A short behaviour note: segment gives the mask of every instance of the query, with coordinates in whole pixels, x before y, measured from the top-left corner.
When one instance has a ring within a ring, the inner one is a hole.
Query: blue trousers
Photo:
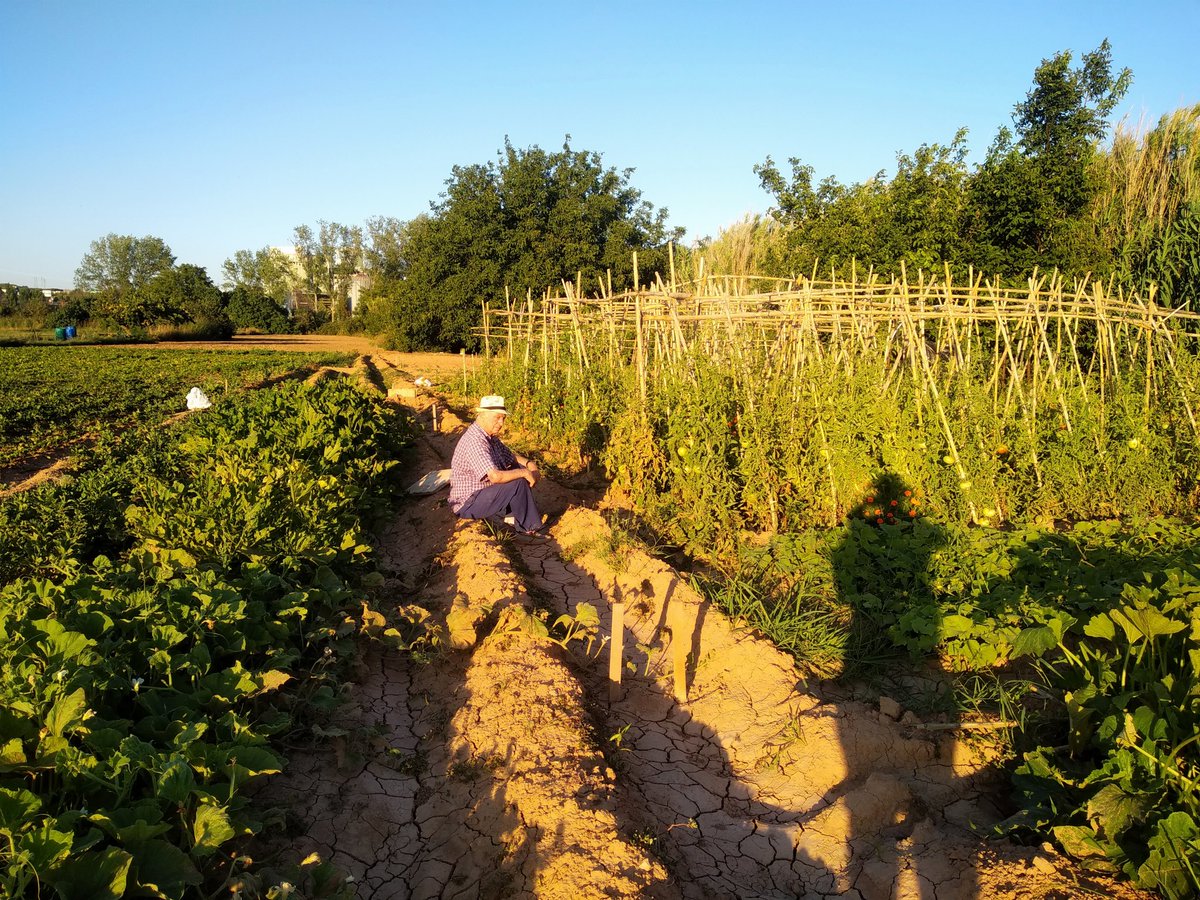
[[[522,478],[500,484],[485,486],[467,499],[459,508],[456,513],[459,518],[483,519],[499,515],[512,515],[516,521],[518,529],[525,532],[537,530],[542,526],[542,518],[533,498],[531,489],[527,481]]]

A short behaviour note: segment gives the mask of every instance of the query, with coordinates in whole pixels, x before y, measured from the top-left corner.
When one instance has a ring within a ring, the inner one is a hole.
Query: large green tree
[[[1071,51],[1063,51],[1044,61],[1035,69],[1033,85],[1023,102],[1015,104],[1013,118],[1015,132],[1003,127],[970,185],[971,238],[978,246],[980,260],[996,270],[1015,275],[1026,273],[1036,265],[1074,271],[1090,270],[1106,266],[1106,249],[1091,237],[1082,219],[1099,186],[1090,174],[1090,162],[1107,132],[1110,114],[1127,91],[1133,76],[1128,68],[1113,76],[1110,43],[1105,39],[1097,49],[1083,55],[1080,66],[1073,69]]]
[[[569,136],[560,151],[550,153],[536,146],[521,150],[507,142],[495,161],[453,168],[446,190],[429,215],[408,223],[404,253],[406,267],[403,279],[395,281],[389,294],[375,297],[376,307],[400,346],[452,349],[477,346],[482,302],[501,303],[506,293],[523,298],[527,290],[538,296],[546,288],[581,274],[589,286],[611,273],[614,289],[630,286],[633,275],[632,252],[639,251],[639,270],[643,283],[665,268],[667,242],[680,237],[683,229],[667,228],[667,210],[656,210],[629,181],[634,170],[605,167],[598,153],[571,149]]]
[[[966,129],[959,129],[950,145],[923,144],[912,154],[897,154],[897,172],[889,182],[881,171],[865,182],[845,186],[830,176],[814,185],[814,169],[794,157],[790,159],[791,177],[785,177],[770,157],[754,168],[764,189],[776,200],[770,213],[787,227],[789,252],[784,262],[790,273],[807,273],[816,265],[845,267],[853,259],[887,273],[897,270],[902,260],[912,268],[930,268],[957,259],[962,252],[960,230],[964,201],[964,186],[969,174],[966,165]]]
[[[1014,107],[1013,130],[1002,128],[983,162],[973,173],[966,165],[966,129],[960,129],[948,145],[925,144],[911,155],[898,154],[896,175],[888,182],[882,172],[865,182],[845,186],[832,177],[816,182],[813,168],[792,157],[787,175],[770,158],[753,169],[774,203],[771,213],[787,230],[787,252],[781,262],[785,274],[807,272],[816,264],[845,266],[851,259],[893,274],[903,260],[911,268],[939,268],[947,262],[961,272],[969,264],[982,271],[1023,277],[1035,266],[1080,272],[1106,270],[1113,252],[1086,217],[1098,189],[1092,163],[1113,109],[1126,92],[1132,76],[1127,68],[1113,75],[1110,45],[1105,41],[1073,68],[1071,52],[1064,51],[1038,65],[1028,96]]]
[[[180,324],[191,322],[223,331],[228,329],[220,291],[212,284],[204,268],[191,264],[182,264],[161,272],[144,284],[108,302],[105,309],[108,318],[126,327],[139,328],[157,324]]]
[[[256,251],[246,250],[236,251],[233,257],[226,259],[222,266],[223,285],[228,291],[241,287],[255,293],[264,294],[280,304],[285,300],[292,289],[292,269],[289,257],[278,248],[266,247]]]
[[[287,311],[270,297],[261,291],[245,285],[236,285],[225,298],[225,313],[235,328],[274,334],[287,333],[290,329]]]
[[[146,284],[157,275],[173,267],[175,259],[170,249],[162,239],[154,236],[137,237],[111,233],[92,242],[75,273],[75,284],[78,288],[108,295],[121,295]]]
[[[352,276],[363,269],[363,230],[358,226],[350,226],[319,220],[316,233],[307,224],[294,228],[293,240],[298,260],[305,277],[307,290],[316,299],[326,298],[329,305],[330,317],[336,321],[349,315],[348,298]]]

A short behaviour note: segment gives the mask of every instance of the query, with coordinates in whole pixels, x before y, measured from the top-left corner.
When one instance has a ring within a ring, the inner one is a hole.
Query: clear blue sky
[[[573,148],[599,152],[607,166],[635,169],[631,183],[695,239],[770,205],[751,168],[770,154],[782,165],[791,155],[844,182],[861,181],[923,143],[949,142],[958,126],[968,126],[973,161],[977,161],[1029,88],[1038,62],[1066,48],[1080,55],[1110,38],[1115,69],[1131,67],[1134,83],[1116,117],[1148,120],[1200,99],[1199,0],[942,3],[766,2],[521,2],[365,2],[125,0],[0,0],[0,281],[66,288],[91,241],[108,233],[161,236],[181,261],[203,265],[219,284],[221,263],[237,250],[289,244],[294,226],[326,220],[358,225],[373,214],[412,219],[436,200],[454,165],[487,162],[509,137],[515,146],[557,149],[569,133]]]

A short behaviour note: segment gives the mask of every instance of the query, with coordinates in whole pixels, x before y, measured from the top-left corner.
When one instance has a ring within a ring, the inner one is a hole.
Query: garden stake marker
[[[617,600],[613,604],[610,648],[609,671],[609,697],[610,703],[616,703],[620,698],[620,688],[622,676],[624,625],[624,601]]]

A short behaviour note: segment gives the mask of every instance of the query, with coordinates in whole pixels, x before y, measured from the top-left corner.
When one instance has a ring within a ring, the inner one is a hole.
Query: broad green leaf
[[[276,670],[262,671],[253,677],[258,684],[258,692],[264,692],[275,691],[291,680],[292,676],[288,673]]]
[[[942,640],[948,640],[965,635],[971,634],[975,628],[975,624],[973,620],[965,616],[957,614],[952,614],[942,617],[940,624],[940,634]]]
[[[1153,607],[1149,606],[1139,607],[1128,606],[1112,610],[1110,614],[1114,621],[1121,626],[1130,644],[1135,644],[1143,640],[1152,640],[1157,637],[1170,635],[1185,629],[1187,625],[1182,622],[1170,619]]]
[[[170,825],[159,822],[153,823],[136,817],[136,810],[118,807],[112,811],[111,817],[103,812],[92,813],[86,818],[106,833],[109,837],[118,841],[128,849],[135,850],[152,838],[165,834],[170,830]]]
[[[538,638],[548,638],[549,632],[546,623],[536,616],[527,612],[523,612],[519,621],[519,627],[524,631]]]
[[[1076,859],[1084,859],[1097,857],[1102,858],[1107,856],[1106,851],[1096,838],[1096,834],[1092,828],[1084,826],[1066,825],[1053,827],[1052,832],[1067,854]]]
[[[1027,655],[1040,656],[1048,650],[1058,645],[1058,638],[1052,629],[1044,625],[1040,625],[1024,629],[1017,635],[1013,642],[1013,657],[1016,658]]]
[[[70,694],[59,698],[55,703],[47,716],[45,724],[50,734],[56,737],[60,737],[79,726],[82,722],[86,711],[86,697],[83,689],[79,688]]]
[[[449,644],[452,649],[467,649],[475,645],[477,638],[475,626],[480,618],[480,614],[469,607],[457,603],[448,614],[446,622],[449,635]]]
[[[172,757],[168,762],[158,780],[156,787],[156,796],[172,803],[181,803],[187,798],[195,784],[194,776],[191,765],[184,759],[177,757]]]
[[[138,820],[137,822],[119,829],[118,837],[122,845],[130,849],[139,849],[150,840],[170,832],[171,826],[165,823],[151,824],[143,820]]]
[[[156,839],[148,842],[140,849],[135,862],[135,875],[137,883],[144,886],[153,886],[168,896],[180,896],[183,892],[182,888],[201,884],[201,876],[195,865],[187,855],[177,847],[165,841]]]
[[[62,900],[119,900],[125,893],[128,875],[133,857],[125,851],[110,847],[103,851],[91,851],[72,856],[51,872],[50,879]]]
[[[90,647],[96,643],[84,634],[67,630],[60,622],[52,619],[37,620],[32,624],[47,635],[40,643],[45,649],[47,658],[59,663],[75,659],[85,652]]]
[[[17,849],[18,854],[25,854],[31,866],[38,872],[45,872],[68,856],[73,846],[73,835],[68,831],[57,830],[54,826],[53,820],[41,823],[39,827],[21,834]]]
[[[209,855],[227,841],[233,838],[235,833],[224,808],[213,805],[203,805],[197,808],[193,828],[194,846],[191,853],[195,856],[200,857]]]
[[[282,765],[279,759],[270,751],[265,748],[257,746],[244,745],[235,747],[230,750],[230,762],[227,768],[227,774],[231,774],[236,771],[238,778],[250,777],[266,774],[278,774],[282,769]]]
[[[1087,818],[1093,822],[1099,832],[1111,840],[1115,840],[1130,827],[1144,820],[1146,813],[1155,805],[1155,797],[1145,793],[1130,794],[1114,783],[1104,786],[1087,802]]]
[[[22,764],[26,762],[26,756],[24,751],[23,742],[18,738],[13,738],[0,746],[0,766],[13,766]]]
[[[1145,862],[1138,868],[1137,881],[1141,886],[1159,889],[1161,893],[1170,898],[1181,898],[1194,896],[1194,884],[1192,880],[1192,862],[1197,856],[1197,841],[1200,837],[1200,830],[1193,819],[1186,813],[1176,811],[1158,822],[1147,846],[1150,852]]]
[[[1132,713],[1132,720],[1135,728],[1140,735],[1155,741],[1162,740],[1166,737],[1167,722],[1159,716],[1148,706],[1140,706]]]
[[[14,790],[6,788],[0,788],[0,829],[5,829],[14,833],[21,829],[41,807],[41,800],[31,792],[23,788]]]
[[[1107,614],[1101,613],[1092,618],[1084,627],[1084,634],[1090,637],[1100,638],[1108,640],[1112,640],[1115,636],[1116,632],[1114,624]]]
[[[182,727],[179,731],[172,739],[172,744],[175,749],[184,750],[190,745],[201,738],[207,731],[209,726],[207,722],[189,722]]]
[[[600,623],[600,617],[597,608],[591,603],[584,602],[577,605],[575,616],[575,620],[578,625],[584,628],[589,628],[598,627]]]

